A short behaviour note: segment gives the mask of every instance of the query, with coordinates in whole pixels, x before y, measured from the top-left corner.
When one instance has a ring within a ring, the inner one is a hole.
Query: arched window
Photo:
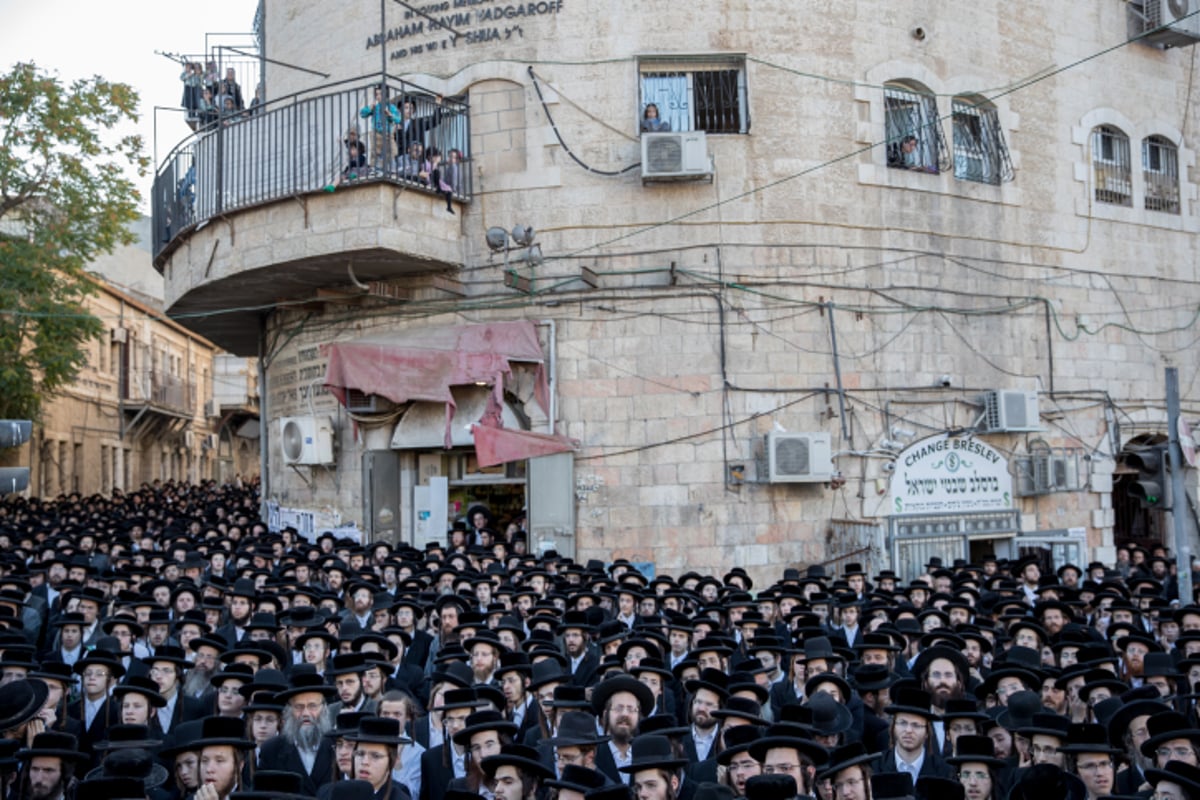
[[[1132,188],[1129,138],[1119,129],[1108,125],[1101,125],[1093,129],[1091,139],[1091,158],[1094,170],[1094,185],[1095,201],[1101,203],[1132,206]]]
[[[884,84],[885,128],[887,144],[887,162],[889,167],[932,173],[937,173],[948,166],[949,160],[938,116],[936,97],[927,87],[911,81],[896,81]]]
[[[1142,159],[1145,188],[1144,206],[1146,210],[1159,211],[1174,214],[1180,214],[1180,198],[1178,177],[1178,152],[1174,144],[1165,138],[1156,135],[1142,139]]]
[[[957,96],[952,101],[953,123],[953,151],[954,173],[957,179],[998,185],[1003,181],[1012,180],[1013,174],[1011,162],[995,107],[983,98],[972,96]]]

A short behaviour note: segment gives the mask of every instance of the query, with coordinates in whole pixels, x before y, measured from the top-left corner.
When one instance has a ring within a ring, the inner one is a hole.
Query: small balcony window
[[[955,179],[998,185],[1003,181],[1012,180],[1013,174],[1011,162],[995,108],[981,98],[969,97],[956,97],[953,101],[953,149]]]
[[[932,92],[920,84],[905,82],[891,82],[884,86],[885,116],[885,130],[887,142],[887,162],[889,167],[937,174],[948,167],[949,163],[945,140],[939,120],[936,99]]]
[[[1178,154],[1175,145],[1161,136],[1151,136],[1142,140],[1142,157],[1145,192],[1144,206],[1146,210],[1176,214],[1180,214],[1180,199],[1178,175]]]
[[[1095,200],[1099,203],[1127,206],[1132,206],[1132,188],[1129,138],[1120,130],[1112,126],[1102,125],[1093,129],[1091,139]]]
[[[639,112],[639,129],[643,132],[672,131],[676,132],[701,131],[712,134],[748,133],[749,122],[744,62],[741,58],[690,63],[686,61],[643,61],[640,66],[641,102]],[[650,106],[654,106],[654,115],[646,114]]]

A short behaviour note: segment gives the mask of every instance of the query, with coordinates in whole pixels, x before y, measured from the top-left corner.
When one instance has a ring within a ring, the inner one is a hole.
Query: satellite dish
[[[486,233],[486,240],[487,244],[492,251],[497,252],[505,249],[508,241],[508,233],[504,228],[498,227],[490,227]]]
[[[527,247],[531,245],[535,237],[535,232],[533,227],[519,224],[512,229],[512,239],[518,246]]]

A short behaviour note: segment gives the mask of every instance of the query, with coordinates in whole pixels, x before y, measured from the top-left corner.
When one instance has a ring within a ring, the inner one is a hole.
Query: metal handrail
[[[445,98],[440,101],[423,88],[389,77],[386,83],[388,102],[378,114],[374,97],[381,84],[377,75],[338,82],[276,98],[253,109],[216,117],[173,149],[155,172],[152,201],[154,263],[161,269],[164,256],[186,236],[211,219],[284,199],[368,183],[387,182],[438,195],[447,193],[440,185],[432,185],[425,160],[409,156],[407,150],[414,141],[430,151],[436,147],[449,164],[452,149],[462,155],[457,164],[438,171],[452,198],[467,203],[471,197],[469,106],[463,99]],[[350,142],[356,138],[365,148],[365,166],[350,162]]]

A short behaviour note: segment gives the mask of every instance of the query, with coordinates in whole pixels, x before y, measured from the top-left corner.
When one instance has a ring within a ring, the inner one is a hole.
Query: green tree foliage
[[[94,258],[134,240],[128,225],[137,218],[139,195],[130,177],[130,169],[144,176],[149,167],[140,136],[120,136],[113,130],[125,120],[136,120],[137,93],[129,86],[96,77],[65,84],[31,64],[18,64],[0,78],[0,364],[0,418],[38,418],[43,400],[70,383],[87,360],[87,345],[105,332],[102,322],[87,312],[84,301],[96,288],[84,269]]]

